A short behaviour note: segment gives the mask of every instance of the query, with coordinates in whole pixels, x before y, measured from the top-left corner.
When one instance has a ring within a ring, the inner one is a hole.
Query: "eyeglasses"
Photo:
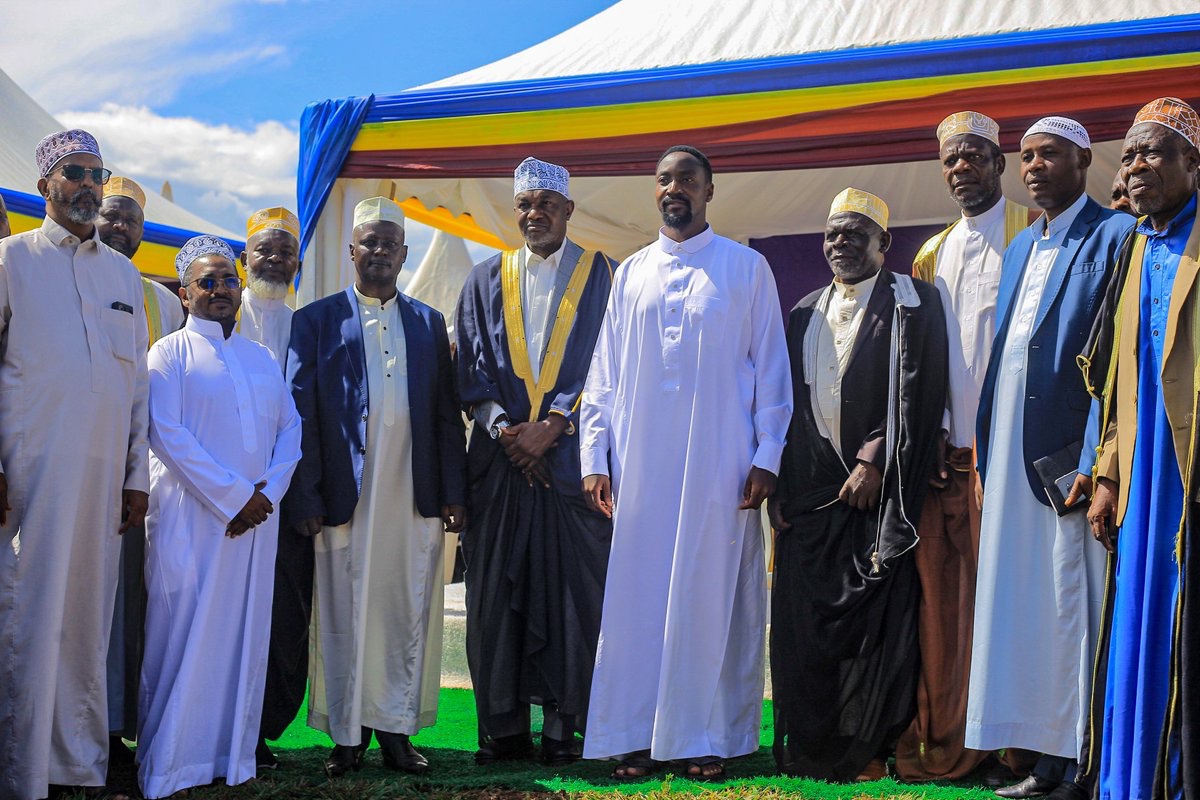
[[[211,293],[220,285],[231,291],[235,291],[242,288],[242,281],[240,277],[233,276],[223,278],[201,277],[189,282],[191,284],[196,284],[202,291]]]
[[[61,173],[66,180],[76,183],[82,182],[86,174],[90,173],[92,178],[93,182],[99,185],[103,185],[108,182],[112,174],[111,170],[104,168],[86,168],[79,165],[71,164],[61,167]]]

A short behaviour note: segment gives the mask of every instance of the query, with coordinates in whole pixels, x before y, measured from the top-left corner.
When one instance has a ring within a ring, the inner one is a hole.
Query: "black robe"
[[[531,486],[481,424],[474,425],[468,449],[468,526],[462,537],[467,611],[466,651],[476,700],[480,745],[491,739],[529,732],[528,704],[532,703],[555,709],[568,725],[582,732],[589,698],[612,531],[610,520],[589,510],[582,495],[578,436],[574,431],[563,435],[546,456],[552,487]],[[501,256],[497,256],[475,267],[460,297],[457,320],[459,394],[467,411],[487,400],[498,402],[513,423],[529,421],[531,402],[524,382],[515,375],[509,350],[501,285]],[[552,409],[576,423],[576,410],[611,289],[612,261],[597,253],[579,301],[577,315],[566,344],[557,382],[546,394],[536,417],[542,421]]]
[[[774,754],[781,771],[835,781],[854,780],[873,757],[886,754],[914,716],[919,665],[917,622],[920,588],[911,551],[916,542],[916,527],[934,461],[947,388],[947,342],[942,306],[936,289],[918,280],[913,283],[920,305],[899,308],[901,329],[895,420],[889,423],[891,345],[896,311],[895,276],[883,269],[870,299],[842,383],[841,449],[846,462],[818,430],[804,373],[804,340],[823,289],[808,296],[791,313],[788,332],[794,391],[794,409],[777,494],[790,528],[777,534],[772,612],[771,660],[775,716]],[[880,507],[863,513],[836,499],[857,459],[875,464],[884,476]]]

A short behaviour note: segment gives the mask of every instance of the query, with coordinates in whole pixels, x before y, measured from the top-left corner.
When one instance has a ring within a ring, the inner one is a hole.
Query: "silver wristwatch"
[[[503,431],[510,427],[511,423],[506,419],[500,419],[500,420],[492,424],[489,429],[489,433],[492,439],[495,440],[499,439]]]

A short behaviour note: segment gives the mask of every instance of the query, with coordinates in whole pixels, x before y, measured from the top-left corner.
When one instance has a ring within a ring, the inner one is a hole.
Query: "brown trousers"
[[[918,526],[919,542],[913,554],[922,591],[918,627],[921,664],[915,719],[896,745],[896,765],[899,776],[905,781],[962,778],[979,766],[989,753],[966,749],[964,744],[981,514],[975,500],[975,486],[978,481],[972,448],[955,448],[946,453],[950,476],[948,487],[927,493]]]

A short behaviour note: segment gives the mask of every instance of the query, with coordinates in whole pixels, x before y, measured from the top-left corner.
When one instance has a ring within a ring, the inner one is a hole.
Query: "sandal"
[[[649,749],[632,752],[622,758],[611,774],[611,778],[625,781],[642,780],[653,775],[661,769],[661,762],[655,760],[650,757]]]
[[[724,758],[715,756],[707,756],[685,760],[685,777],[694,781],[716,781],[723,780],[726,774]]]

